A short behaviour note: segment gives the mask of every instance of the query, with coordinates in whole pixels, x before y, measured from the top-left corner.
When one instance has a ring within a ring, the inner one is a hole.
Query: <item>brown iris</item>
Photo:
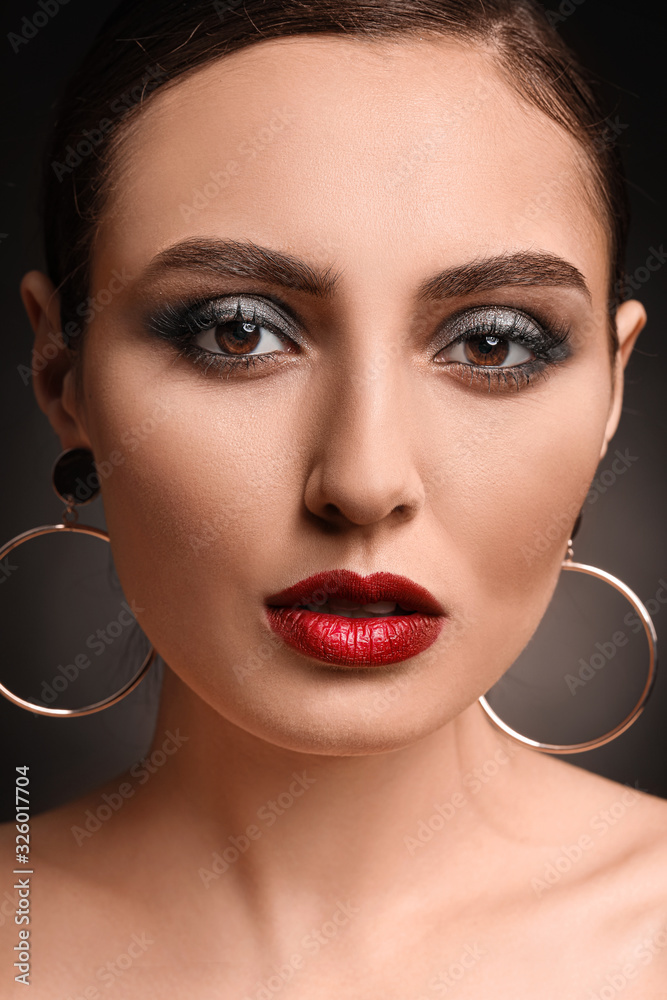
[[[490,334],[480,334],[464,341],[464,352],[468,360],[476,365],[497,366],[502,364],[506,359],[509,353],[509,344],[506,339]]]
[[[228,353],[240,355],[252,352],[259,342],[261,334],[261,325],[255,321],[255,312],[251,320],[244,320],[239,302],[234,318],[216,326],[215,333],[216,342],[221,349]]]

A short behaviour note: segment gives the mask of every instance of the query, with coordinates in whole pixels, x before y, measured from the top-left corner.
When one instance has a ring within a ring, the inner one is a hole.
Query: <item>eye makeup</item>
[[[265,364],[275,364],[280,353],[293,354],[298,346],[304,346],[304,341],[296,323],[283,308],[279,308],[266,296],[252,296],[238,294],[211,298],[197,298],[168,303],[159,307],[148,316],[147,327],[152,334],[170,343],[184,356],[206,371],[231,374],[241,370],[247,372]],[[281,345],[283,350],[265,350],[267,338],[270,346]]]
[[[205,371],[226,374],[249,374],[261,366],[278,366],[307,345],[299,324],[283,304],[271,300],[270,296],[239,293],[210,298],[194,298],[161,305],[149,315],[145,323],[152,334],[172,344],[180,354]],[[433,359],[434,363],[470,385],[519,389],[571,357],[570,327],[565,321],[555,326],[514,307],[503,305],[484,305],[464,308],[440,323],[434,340],[440,345]]]
[[[544,375],[555,366],[563,363],[571,357],[570,332],[569,324],[562,322],[556,326],[538,321],[523,311],[509,306],[490,305],[470,308],[461,311],[447,321],[444,329],[450,336],[446,345],[436,355],[436,362],[458,367],[462,377],[470,383],[479,381],[490,389],[492,385],[519,389],[527,385],[538,375]],[[468,355],[477,353],[478,363],[467,363],[456,358],[438,361],[438,357],[455,353],[456,346],[467,349]],[[527,360],[512,364],[502,363],[517,352],[517,346],[533,356]]]

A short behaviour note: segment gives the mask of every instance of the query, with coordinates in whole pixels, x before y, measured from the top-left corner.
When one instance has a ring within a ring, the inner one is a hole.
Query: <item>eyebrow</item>
[[[336,289],[339,277],[330,267],[319,269],[298,258],[281,251],[260,246],[250,241],[241,241],[229,239],[189,239],[164,250],[153,259],[144,273],[143,279],[156,277],[163,272],[171,270],[206,270],[227,276],[252,279],[303,292],[319,298],[330,298]]]
[[[322,299],[331,298],[337,289],[342,272],[333,270],[331,266],[318,268],[295,256],[248,241],[196,238],[183,241],[159,253],[147,267],[142,279],[151,279],[169,270],[208,271],[227,276],[251,279],[306,293]],[[584,293],[590,301],[591,295],[583,275],[573,264],[556,255],[540,251],[521,251],[477,259],[445,269],[424,280],[417,288],[417,300],[432,301],[496,289],[505,286],[567,286]]]
[[[584,293],[590,301],[592,297],[582,272],[571,263],[558,256],[543,252],[522,251],[473,261],[447,269],[422,282],[418,290],[418,299],[426,301],[431,301],[499,288],[505,286],[526,286],[530,285],[553,286],[569,286]]]

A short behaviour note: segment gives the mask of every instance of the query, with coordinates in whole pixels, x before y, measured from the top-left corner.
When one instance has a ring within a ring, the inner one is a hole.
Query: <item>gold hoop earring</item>
[[[573,561],[573,540],[570,536],[566,557],[562,563],[562,569],[584,573],[605,581],[610,584],[628,600],[638,614],[644,628],[649,647],[649,664],[647,678],[638,700],[627,716],[613,728],[598,738],[574,744],[557,744],[543,743],[520,734],[501,719],[483,696],[478,699],[481,706],[494,726],[506,735],[522,745],[543,752],[553,754],[573,754],[602,746],[610,742],[628,729],[637,719],[643,710],[654,686],[657,672],[657,635],[652,619],[646,607],[636,594],[624,583],[616,577],[602,569]]]
[[[66,504],[61,523],[41,526],[15,536],[0,549],[0,562],[15,549],[29,540],[51,533],[76,533],[89,535],[109,542],[109,534],[103,530],[92,526],[78,524],[77,505],[88,503],[99,494],[99,476],[96,470],[92,453],[88,449],[76,448],[63,451],[54,464],[52,472],[52,484],[55,492]],[[0,693],[16,706],[38,714],[57,718],[82,716],[92,714],[119,702],[138,685],[154,661],[157,653],[152,646],[135,676],[114,694],[95,703],[78,709],[70,709],[47,707],[19,697],[0,682]]]

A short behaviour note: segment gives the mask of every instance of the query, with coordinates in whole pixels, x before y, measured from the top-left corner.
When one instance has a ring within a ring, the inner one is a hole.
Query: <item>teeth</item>
[[[379,617],[396,613],[397,602],[385,601],[362,605],[358,605],[350,607],[341,607],[332,602],[319,605],[315,604],[309,604],[304,606],[309,610],[315,612],[333,614],[343,617],[350,618]],[[345,602],[349,604],[352,602]]]
[[[348,599],[335,597],[327,602],[327,607],[336,611],[349,610],[353,611],[361,609],[361,605],[357,602]]]
[[[362,610],[372,613],[381,614],[386,614],[393,613],[397,606],[397,602],[385,601],[381,601],[376,603],[362,605]]]

